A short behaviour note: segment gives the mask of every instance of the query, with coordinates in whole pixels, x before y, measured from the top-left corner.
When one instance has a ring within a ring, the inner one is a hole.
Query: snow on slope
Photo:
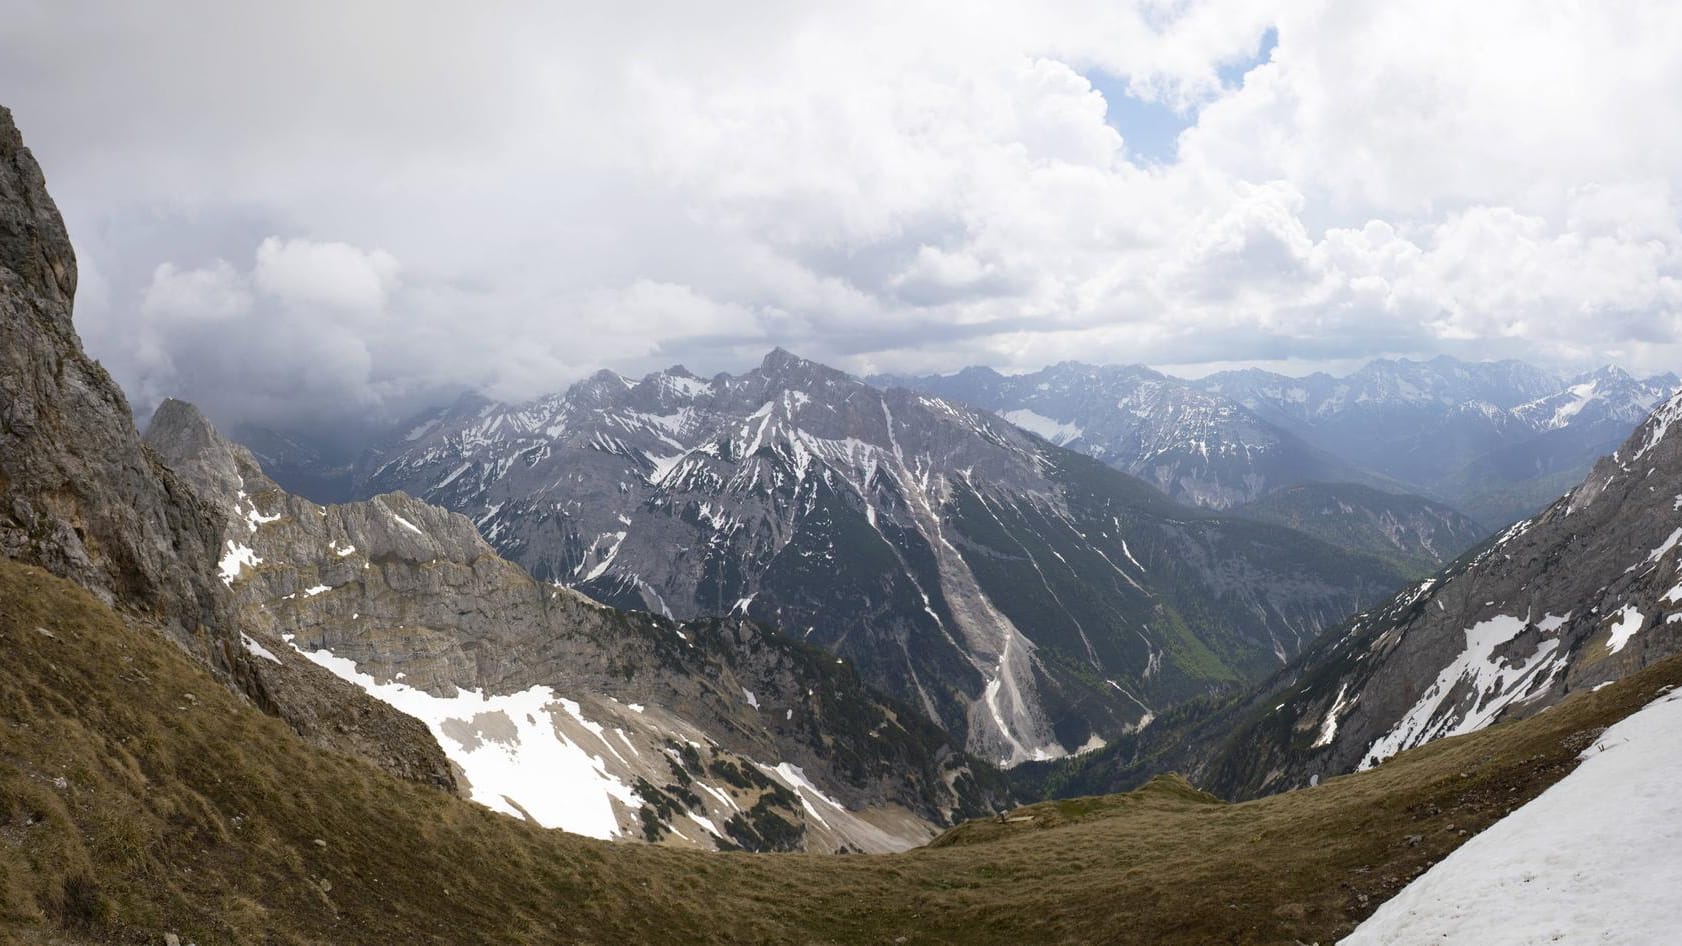
[[[1000,416],[1015,425],[1031,432],[1059,446],[1065,445],[1080,438],[1084,432],[1080,426],[1071,422],[1061,422],[1028,409],[1016,409],[1001,412]]]
[[[1466,629],[1467,648],[1441,671],[1432,685],[1393,729],[1370,747],[1359,768],[1367,769],[1399,752],[1438,738],[1475,731],[1492,723],[1502,710],[1536,692],[1534,684],[1560,669],[1562,664],[1556,655],[1558,640],[1542,640],[1533,655],[1527,658],[1496,657],[1496,650],[1525,631],[1529,621],[1500,614]],[[1464,686],[1479,696],[1473,709],[1463,714],[1443,713],[1444,703]],[[1545,631],[1557,630],[1567,619],[1549,615],[1536,625]],[[1337,704],[1342,704],[1343,692],[1340,688]],[[1330,736],[1318,746],[1331,743]]]
[[[426,725],[449,759],[461,769],[473,801],[506,815],[528,818],[540,825],[607,840],[642,837],[638,811],[647,805],[633,786],[643,780],[657,785],[669,780],[676,744],[702,749],[705,734],[677,717],[651,706],[598,701],[588,718],[580,704],[541,684],[515,693],[488,696],[478,690],[458,689],[454,697],[440,697],[396,680],[382,683],[351,660],[322,648],[304,649],[291,634],[282,638],[304,657]],[[901,851],[929,840],[930,827],[900,805],[888,804],[862,810],[850,809],[817,787],[801,767],[782,760],[770,765],[738,756],[722,756],[710,745],[705,754],[739,765],[749,764],[793,793],[806,813],[807,850],[851,849],[869,852]],[[668,824],[674,838],[705,850],[733,840],[726,825],[733,816],[752,809],[757,793],[720,779],[703,767],[689,784],[706,796]]]
[[[1540,943],[1673,944],[1682,936],[1682,792],[1682,691],[1673,691],[1608,730],[1583,755],[1583,764],[1540,796],[1480,834],[1402,890],[1342,942],[1348,946],[1430,943],[1511,946]]]
[[[474,801],[512,817],[528,816],[541,825],[608,840],[620,833],[613,801],[633,809],[642,806],[629,785],[608,773],[604,757],[590,754],[563,736],[557,708],[588,728],[599,729],[579,715],[577,704],[558,698],[548,686],[536,686],[514,694],[486,696],[477,690],[459,690],[454,697],[440,697],[396,681],[383,684],[357,668],[355,662],[322,649],[309,651],[292,646],[317,664],[381,700],[425,723],[449,758],[463,769]]]

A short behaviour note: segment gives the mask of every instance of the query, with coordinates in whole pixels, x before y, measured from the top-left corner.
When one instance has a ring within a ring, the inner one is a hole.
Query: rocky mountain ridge
[[[499,810],[587,834],[750,849],[893,850],[919,843],[956,818],[986,814],[1006,799],[996,775],[976,768],[915,712],[875,697],[836,659],[739,618],[685,622],[616,612],[563,587],[539,584],[487,546],[469,520],[397,493],[325,507],[287,494],[266,477],[249,452],[223,439],[192,406],[169,400],[155,414],[146,439],[224,512],[230,528],[220,572],[239,606],[247,649],[273,665],[313,661],[428,723],[471,797]]]
[[[414,421],[374,451],[356,493],[365,496],[400,490],[468,515],[494,547],[544,581],[564,583],[608,604],[684,618],[743,614],[838,653],[870,681],[936,719],[981,756],[1008,763],[1097,745],[1180,700],[1262,677],[1350,610],[1400,580],[1395,569],[1271,526],[1212,516],[1171,503],[1145,484],[969,407],[904,390],[882,391],[842,373],[777,349],[753,372],[701,379],[678,367],[637,380],[604,371],[562,393],[515,406],[470,397]]]
[[[1539,514],[1512,526],[1441,571],[1327,634],[1273,679],[1247,694],[1188,704],[1127,740],[1061,767],[1039,767],[1014,773],[1020,789],[1032,794],[1093,793],[1136,784],[1162,770],[1186,771],[1195,783],[1227,798],[1247,798],[1313,785],[1328,777],[1368,769],[1409,748],[1541,712],[1575,693],[1593,690],[1682,652],[1682,393],[1662,404],[1582,482]]]
[[[877,376],[868,380],[882,387],[899,386],[983,408],[1054,443],[1088,455],[1149,482],[1177,501],[1212,509],[1224,509],[1257,499],[1279,488],[1306,482],[1355,482],[1385,486],[1383,480],[1312,445],[1232,401],[1142,366],[1098,366],[1066,362],[1033,372],[1009,376],[977,366],[947,376]]]

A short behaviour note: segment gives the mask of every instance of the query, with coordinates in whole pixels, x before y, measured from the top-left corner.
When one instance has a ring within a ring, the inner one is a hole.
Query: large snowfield
[[[372,696],[425,723],[449,759],[461,767],[474,801],[513,817],[528,817],[542,825],[607,840],[620,833],[612,799],[634,809],[642,806],[629,785],[608,772],[606,762],[566,738],[557,724],[556,712],[564,712],[594,732],[595,726],[579,714],[577,703],[557,697],[549,687],[539,686],[512,694],[488,696],[476,690],[459,690],[455,697],[439,697],[397,681],[382,683],[357,668],[356,662],[323,649],[294,648],[317,665],[358,686]]]
[[[1584,761],[1564,779],[1451,854],[1384,905],[1342,943],[1348,946],[1419,944],[1471,944],[1497,946],[1524,944],[1682,944],[1682,691],[1672,691],[1608,730],[1583,755]]]

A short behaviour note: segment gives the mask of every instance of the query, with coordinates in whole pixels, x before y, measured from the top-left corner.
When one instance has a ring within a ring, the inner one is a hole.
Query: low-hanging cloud
[[[78,323],[142,410],[167,394],[195,398],[221,420],[388,416],[468,387],[515,399],[553,390],[602,366],[633,372],[681,361],[700,372],[740,368],[777,343],[858,371],[1033,366],[1062,359],[1190,364],[1255,360],[1338,361],[1388,354],[1519,355],[1570,368],[1608,360],[1659,370],[1682,352],[1682,52],[1682,11],[1672,4],[1310,2],[867,4],[740,3],[725,7],[491,3],[474,10],[393,1],[255,6],[172,1],[176,17],[113,2],[98,19],[51,4],[26,5],[0,38],[0,79],[70,221],[85,271]],[[1097,74],[1186,122],[1177,141],[1151,148],[1087,77]]]

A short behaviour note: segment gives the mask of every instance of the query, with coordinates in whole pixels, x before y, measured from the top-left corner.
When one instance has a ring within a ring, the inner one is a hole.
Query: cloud
[[[396,284],[398,267],[396,258],[381,250],[366,250],[341,242],[314,242],[309,240],[269,237],[257,247],[254,281],[258,289],[294,306],[323,306],[350,312],[373,313],[383,309],[389,292]]]
[[[230,419],[284,424],[306,416],[345,418],[364,412],[407,407],[440,394],[423,376],[382,383],[374,365],[380,334],[362,331],[368,322],[381,316],[397,284],[397,261],[388,254],[343,244],[271,237],[259,242],[247,267],[220,260],[192,270],[168,262],[156,266],[136,314],[114,327],[95,322],[104,333],[120,331],[125,344],[104,354],[108,365],[124,382],[137,408],[146,413],[164,397],[175,396],[215,405]]]
[[[97,17],[26,3],[0,39],[0,75],[96,279],[78,304],[82,334],[139,403],[186,393],[221,418],[389,414],[467,386],[518,399],[556,389],[604,365],[632,373],[680,360],[699,372],[742,368],[775,343],[858,370],[952,369],[973,361],[1020,369],[1064,358],[1168,363],[1343,360],[1387,354],[1518,355],[1575,367],[1615,357],[1654,370],[1682,357],[1682,52],[1682,8],[1654,0],[1385,4],[1373,0],[999,2],[971,8],[928,2],[645,4],[635,14],[607,5],[497,1],[463,17],[448,5],[375,0],[346,7],[317,0],[262,7],[170,0],[167,14],[113,2]],[[1171,108],[1187,125],[1164,159],[1146,163],[1128,146],[1127,115]]]
[[[180,322],[219,321],[240,316],[250,311],[253,299],[249,281],[224,260],[217,260],[208,267],[184,270],[169,262],[160,263],[153,272],[151,281],[144,291],[141,304],[142,315],[162,323]]]

